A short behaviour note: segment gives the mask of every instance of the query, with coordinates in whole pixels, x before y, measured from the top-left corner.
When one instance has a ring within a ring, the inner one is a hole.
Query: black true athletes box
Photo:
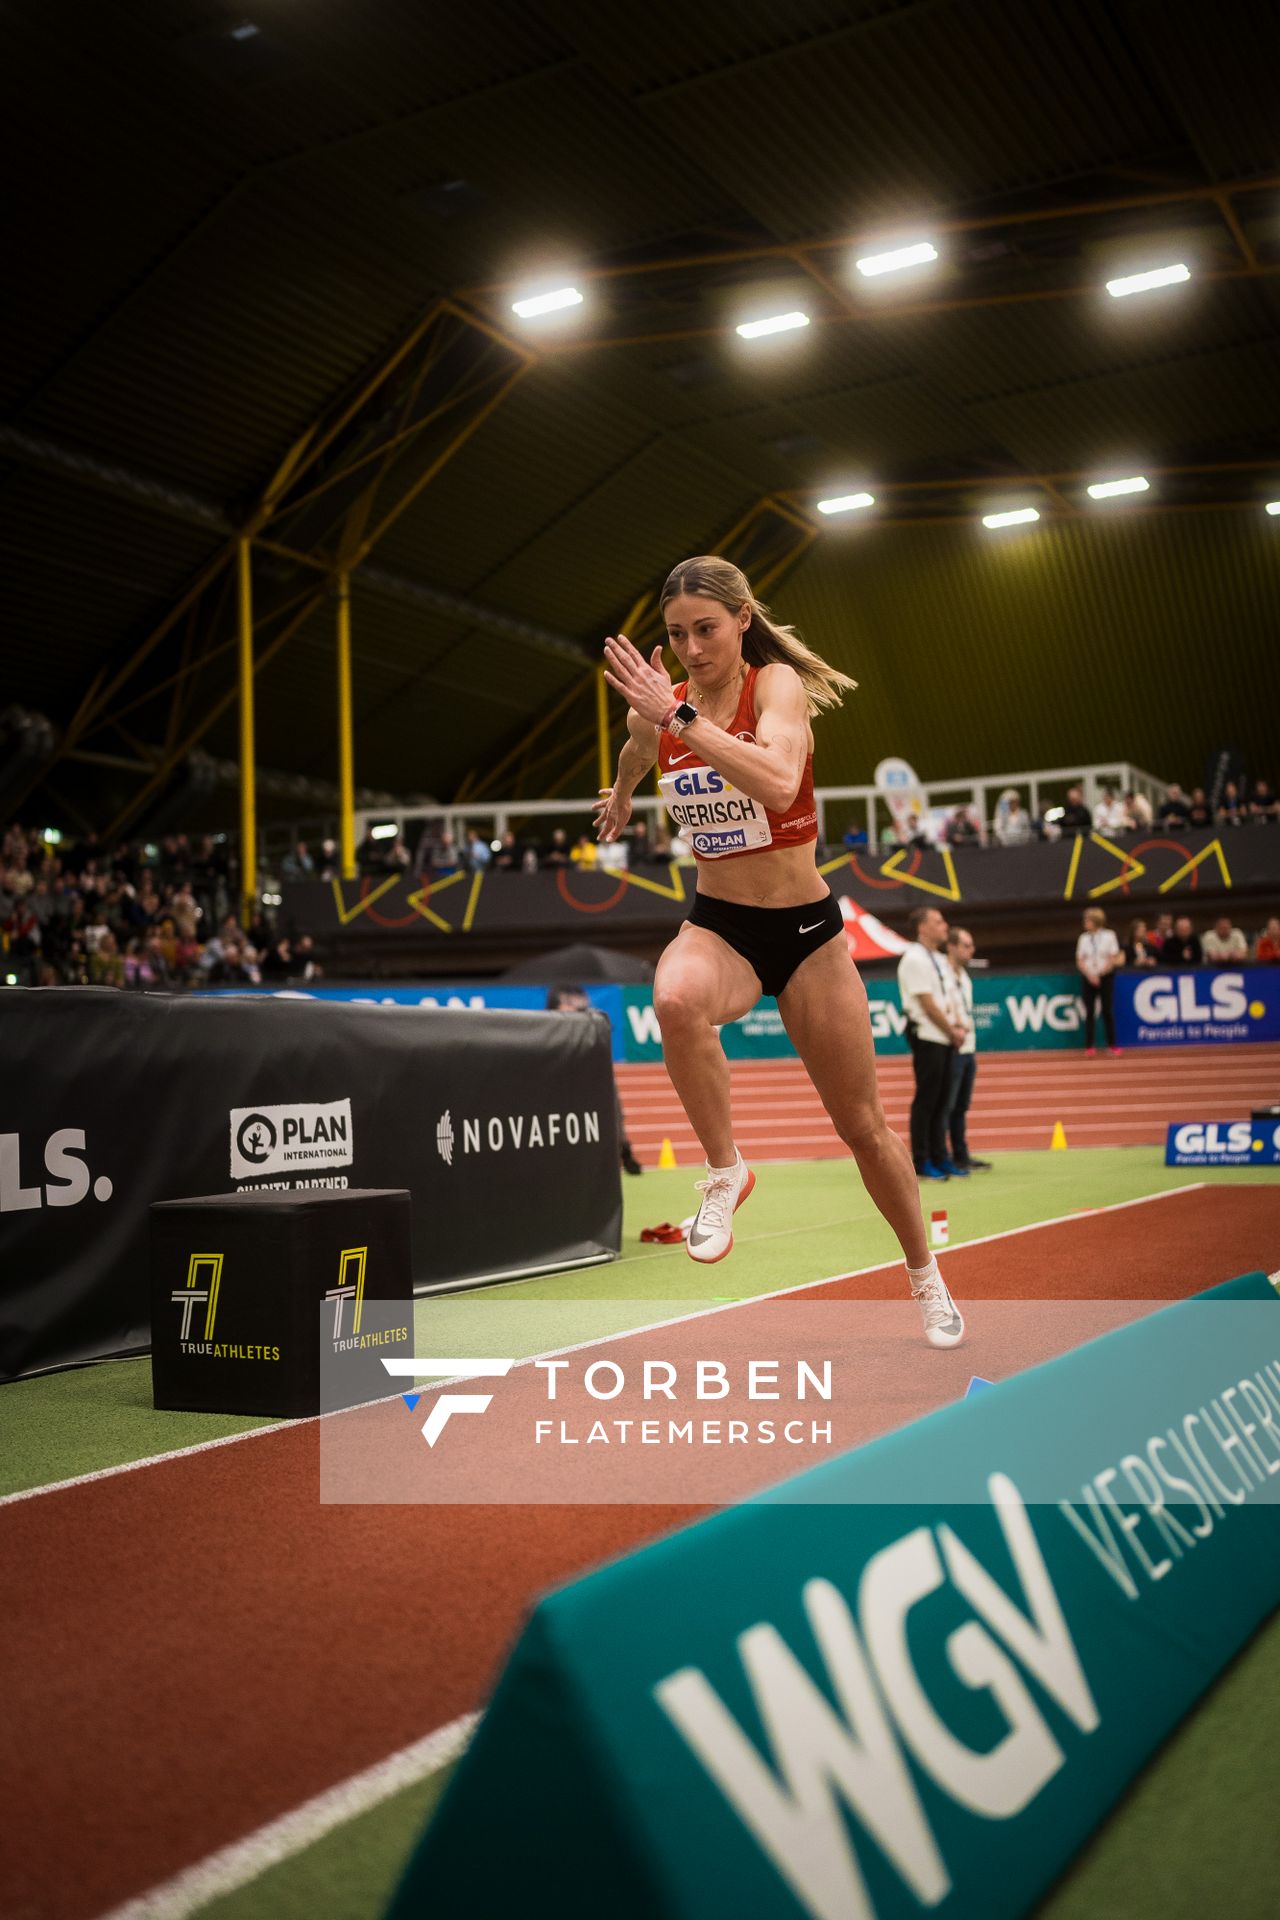
[[[382,1359],[413,1356],[411,1198],[405,1189],[266,1191],[208,1196],[154,1203],[150,1209],[153,1404],[155,1408],[285,1416],[309,1415],[382,1397],[399,1390]]]

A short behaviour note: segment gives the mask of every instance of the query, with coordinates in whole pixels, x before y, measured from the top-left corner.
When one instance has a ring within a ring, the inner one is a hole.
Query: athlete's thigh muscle
[[[839,1127],[842,1116],[850,1119],[879,1107],[874,1050],[866,990],[842,940],[831,940],[803,961],[779,998],[779,1012],[825,1108]]]
[[[719,1025],[741,1017],[754,1006],[762,991],[759,980],[750,964],[715,933],[687,922],[661,956],[655,978],[654,994],[661,1018],[661,1006],[676,1001],[689,1012]]]

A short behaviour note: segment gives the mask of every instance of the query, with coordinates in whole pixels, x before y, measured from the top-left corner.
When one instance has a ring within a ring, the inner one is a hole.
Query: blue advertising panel
[[[1229,1044],[1280,1040],[1280,969],[1202,969],[1132,974],[1123,971],[1116,976],[1115,1010],[1118,1042],[1121,1046],[1142,1047],[1169,1045]]]
[[[352,986],[264,987],[209,989],[208,994],[220,993],[238,996],[267,996],[280,999],[455,1010],[545,1011],[549,988],[544,985],[507,985],[484,982],[436,983],[395,986],[378,982]],[[612,1033],[612,1058],[623,1059],[622,989],[614,984],[583,983],[583,989],[592,1005],[609,1019]]]
[[[1214,1166],[1280,1166],[1280,1124],[1270,1119],[1259,1121],[1244,1120],[1231,1121],[1190,1121],[1170,1123],[1167,1131],[1165,1165],[1183,1167]]]

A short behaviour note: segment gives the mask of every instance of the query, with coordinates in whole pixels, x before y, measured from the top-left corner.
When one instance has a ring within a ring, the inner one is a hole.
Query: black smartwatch
[[[674,736],[679,736],[689,724],[700,717],[697,708],[687,701],[681,701],[676,707],[667,725],[667,731]]]

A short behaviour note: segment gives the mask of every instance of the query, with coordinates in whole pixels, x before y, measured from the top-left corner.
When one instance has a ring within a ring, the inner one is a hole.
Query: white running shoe
[[[936,1348],[949,1348],[958,1345],[964,1337],[965,1323],[960,1312],[939,1272],[935,1268],[934,1272],[918,1286],[913,1285],[912,1294],[921,1309],[926,1339]]]
[[[714,1263],[726,1256],[733,1246],[732,1221],[734,1212],[752,1192],[756,1177],[738,1153],[735,1168],[727,1170],[713,1170],[708,1165],[708,1178],[695,1184],[704,1196],[691,1225],[686,1244],[689,1256],[700,1263]]]

